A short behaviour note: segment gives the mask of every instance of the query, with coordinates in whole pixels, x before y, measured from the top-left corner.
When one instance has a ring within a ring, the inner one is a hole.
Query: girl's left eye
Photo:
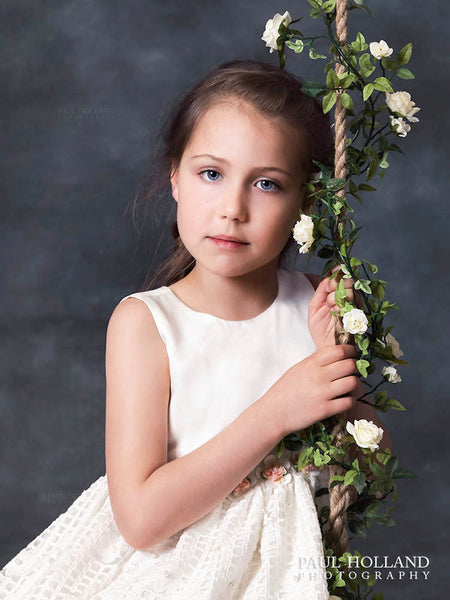
[[[274,182],[270,180],[266,179],[262,180],[260,180],[256,183],[264,183],[265,185],[261,188],[259,188],[264,190],[262,191],[270,191],[276,189],[280,189],[278,185]],[[266,187],[266,184],[268,184],[275,187]]]
[[[218,172],[218,171],[211,169],[206,169],[208,170],[201,171],[200,174],[203,177],[204,174],[211,174],[220,175]],[[213,177],[212,179],[206,179],[206,181],[217,181],[217,178]]]

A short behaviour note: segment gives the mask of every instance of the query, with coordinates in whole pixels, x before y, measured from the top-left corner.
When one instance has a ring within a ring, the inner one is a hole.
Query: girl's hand
[[[331,272],[341,268],[337,265],[330,273],[327,277],[321,280],[320,276],[308,274],[308,277],[316,290],[309,304],[308,315],[308,324],[310,333],[317,350],[324,345],[335,344],[335,318],[329,311],[340,311],[335,302],[335,291],[342,276],[342,271],[335,278],[330,279]],[[350,302],[354,302],[354,293],[352,287],[355,280],[348,278],[344,278],[344,287],[348,290],[347,297]]]
[[[356,348],[350,344],[342,345],[324,345],[305,359],[291,366],[276,383],[277,389],[274,398],[275,410],[279,418],[284,435],[303,429],[330,416],[350,410],[355,404],[355,391],[359,383],[356,366],[358,355]]]

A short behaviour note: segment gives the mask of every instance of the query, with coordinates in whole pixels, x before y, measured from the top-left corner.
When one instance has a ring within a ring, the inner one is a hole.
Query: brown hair
[[[320,102],[301,91],[301,81],[291,73],[266,63],[250,60],[233,60],[220,65],[208,74],[187,93],[169,114],[161,130],[165,147],[159,158],[154,155],[132,207],[133,221],[137,229],[142,229],[143,218],[137,216],[138,208],[143,209],[145,219],[156,206],[153,199],[165,188],[166,197],[170,190],[170,175],[178,166],[191,135],[200,117],[217,101],[237,100],[246,101],[259,111],[274,118],[280,118],[299,130],[307,143],[306,166],[307,177],[315,169],[313,159],[325,164],[330,163],[333,147],[333,138],[328,116],[324,115]],[[139,291],[149,290],[156,285],[169,285],[181,279],[191,271],[195,264],[195,260],[185,247],[179,235],[176,219],[171,228],[175,243],[168,257],[153,275],[149,273]],[[290,249],[298,246],[291,235],[279,256],[278,264],[283,263]]]

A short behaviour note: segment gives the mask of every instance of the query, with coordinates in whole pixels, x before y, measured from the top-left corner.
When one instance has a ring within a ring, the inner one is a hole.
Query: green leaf
[[[376,89],[383,92],[393,92],[393,90],[392,86],[390,82],[387,78],[383,77],[379,77],[374,80],[373,84],[375,89]]]
[[[343,482],[345,486],[348,485],[352,484],[353,481],[358,472],[352,469],[351,469],[347,471],[344,478],[344,482]]]
[[[312,19],[317,19],[321,17],[321,10],[318,8],[313,8],[310,12],[309,14]]]
[[[373,461],[374,462],[370,462],[370,467],[374,475],[379,478],[384,476],[384,471],[382,467],[377,463]]]
[[[342,93],[340,96],[340,100],[345,109],[348,110],[352,111],[354,106],[353,101],[350,95],[346,93]]]
[[[386,464],[391,455],[391,451],[389,448],[385,448],[385,449],[381,451],[376,453],[376,456],[377,460],[383,464]]]
[[[369,367],[370,363],[364,359],[360,359],[356,361],[356,366],[359,372],[363,377],[367,377],[367,368]]]
[[[385,404],[386,408],[390,408],[390,409],[402,411],[406,411],[406,409],[399,401],[392,398],[388,399]]]
[[[299,39],[298,39],[294,41],[290,40],[286,41],[286,46],[292,50],[296,53],[300,53],[302,52],[304,48],[304,44],[303,40]]]
[[[312,59],[323,59],[327,58],[326,56],[318,53],[316,51],[312,46],[309,51],[309,57]]]
[[[277,445],[275,448],[275,454],[279,459],[281,455],[282,455],[285,447],[284,440],[281,440]]]
[[[297,469],[299,470],[303,469],[306,465],[311,463],[312,461],[313,452],[313,448],[309,447],[301,451],[301,452],[298,458],[297,465]]]
[[[324,2],[322,6],[322,10],[326,13],[329,13],[333,11],[336,5],[336,0],[328,0]]]
[[[362,279],[358,279],[355,283],[354,288],[357,290],[361,290],[367,294],[371,294],[372,292],[370,284],[370,280]]]
[[[327,91],[327,89],[322,83],[311,81],[307,81],[302,84],[301,89],[304,93],[312,97],[316,97]]]
[[[401,65],[406,65],[409,61],[411,57],[412,51],[412,43],[409,43],[403,47],[399,52],[397,56],[397,62]]]
[[[336,304],[340,309],[344,304],[345,300],[348,296],[348,292],[346,288],[344,286],[344,282],[342,278],[339,282],[335,291],[335,300]]]
[[[326,189],[330,191],[337,191],[341,189],[345,186],[346,182],[346,178],[331,178],[328,182],[326,186]]]
[[[358,472],[355,476],[353,480],[353,484],[359,494],[361,493],[364,488],[366,481],[366,476],[364,472]]]
[[[368,354],[367,350],[368,348],[369,343],[369,339],[368,338],[364,338],[358,341],[358,346],[360,349],[363,356]]]
[[[359,52],[363,51],[368,48],[368,45],[366,44],[365,39],[362,33],[358,31],[357,35],[356,40],[350,44],[351,48],[357,52]]]
[[[395,71],[397,69],[398,65],[399,64],[395,61],[387,58],[382,58],[381,61],[382,66],[387,70]]]
[[[346,89],[347,88],[354,82],[357,80],[357,76],[353,73],[350,73],[346,72],[339,76],[339,87]]]
[[[372,273],[375,274],[378,272],[378,268],[377,265],[373,264],[368,261],[364,259],[363,260],[364,262]]]
[[[361,183],[363,184],[359,184],[358,189],[359,190],[370,192],[372,191],[376,191],[377,189],[370,185],[365,183]]]
[[[413,73],[408,69],[404,67],[400,67],[396,72],[396,74],[399,78],[404,79],[415,79],[415,77]]]
[[[370,502],[365,511],[364,514],[365,517],[373,517],[379,513],[380,506],[378,502],[372,502],[374,501]]]
[[[399,468],[401,469],[396,469],[393,474],[393,478],[397,479],[402,478],[417,478],[417,474],[414,473],[414,472],[407,469]]]
[[[336,216],[339,215],[343,206],[343,202],[339,200],[332,205],[332,207],[333,211]]]
[[[369,494],[374,495],[378,492],[384,492],[385,484],[384,480],[383,479],[379,479],[372,482],[371,483],[369,487]]]
[[[375,66],[373,65],[371,61],[370,55],[369,53],[365,53],[360,56],[359,60],[360,70],[359,72],[362,77],[366,78],[375,70]]]
[[[369,168],[367,172],[367,181],[374,177],[377,173],[378,165],[379,164],[378,159],[373,158],[370,163]]]
[[[321,453],[317,448],[314,452],[313,458],[314,460],[314,464],[317,466],[321,466],[330,462],[331,458],[329,455]]]
[[[328,71],[326,79],[326,83],[328,87],[329,88],[334,89],[338,87],[339,85],[339,80],[335,72],[331,67]]]
[[[329,258],[334,257],[334,247],[328,245],[323,247],[317,253],[320,258]]]
[[[383,298],[385,294],[385,289],[387,282],[381,280],[375,279],[372,282],[372,293],[376,300],[381,301]]]
[[[374,85],[371,83],[369,83],[365,85],[363,89],[363,100],[365,101],[369,100],[368,99],[371,95],[374,89]]]
[[[332,90],[330,90],[323,98],[323,110],[324,114],[328,113],[333,107],[335,105],[336,101],[336,93]]]

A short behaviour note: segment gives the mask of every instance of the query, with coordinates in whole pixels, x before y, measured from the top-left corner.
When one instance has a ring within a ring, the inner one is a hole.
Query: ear
[[[178,168],[174,170],[173,169],[170,179],[172,191],[172,195],[175,201],[178,202]]]

